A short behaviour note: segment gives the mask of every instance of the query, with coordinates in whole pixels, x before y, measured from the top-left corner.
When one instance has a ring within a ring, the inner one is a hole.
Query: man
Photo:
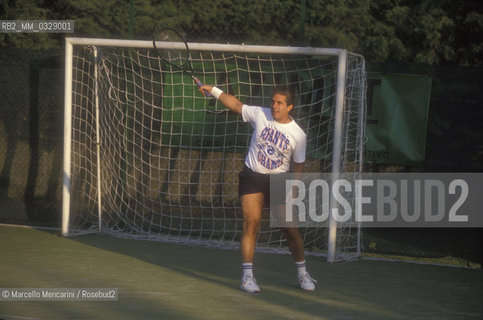
[[[302,129],[298,126],[289,114],[294,107],[292,93],[286,88],[276,88],[273,94],[271,108],[265,108],[245,105],[235,97],[225,93],[217,87],[205,85],[199,89],[204,94],[209,93],[216,98],[229,109],[242,116],[245,122],[250,122],[254,130],[244,168],[239,175],[239,195],[244,219],[241,243],[242,266],[243,274],[240,289],[249,292],[261,292],[253,273],[253,262],[255,247],[264,205],[269,199],[270,174],[276,174],[290,171],[293,165],[293,172],[302,172],[305,160],[306,136]],[[315,290],[315,282],[306,271],[303,241],[297,228],[280,228],[285,237],[297,268],[299,285],[304,290],[311,291]]]

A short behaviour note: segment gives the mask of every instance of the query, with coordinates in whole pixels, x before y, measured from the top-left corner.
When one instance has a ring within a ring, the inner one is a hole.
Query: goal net
[[[115,236],[227,248],[238,248],[243,219],[237,194],[239,173],[243,167],[252,128],[237,115],[227,111],[216,99],[203,97],[189,76],[165,63],[157,56],[150,41],[66,38],[64,183],[63,202],[63,235],[67,236],[101,231]],[[308,136],[305,172],[339,172],[347,178],[353,179],[361,171],[365,107],[365,70],[363,57],[343,50],[260,46],[203,44],[191,43],[190,47],[193,69],[202,82],[215,85],[248,105],[270,106],[272,89],[277,85],[287,85],[295,92],[296,100],[293,116]],[[308,254],[331,254],[338,259],[357,255],[360,251],[360,228],[352,221],[329,228],[329,223],[300,230]],[[265,210],[257,243],[257,251],[288,252],[285,240],[277,229],[269,228],[269,211]]]

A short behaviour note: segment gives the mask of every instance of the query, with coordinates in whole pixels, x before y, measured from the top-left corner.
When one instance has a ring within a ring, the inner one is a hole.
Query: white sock
[[[307,273],[306,268],[306,262],[304,259],[303,261],[297,262],[297,261],[295,262],[297,269],[298,275],[305,275],[303,274]]]
[[[242,263],[242,268],[244,277],[246,275],[253,276],[253,263]]]

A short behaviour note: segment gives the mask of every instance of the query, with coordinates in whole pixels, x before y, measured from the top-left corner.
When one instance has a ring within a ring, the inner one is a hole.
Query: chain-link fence
[[[63,106],[63,53],[1,48],[0,57],[0,223],[60,226],[62,186]],[[481,172],[483,160],[483,136],[479,123],[483,117],[483,94],[480,87],[483,79],[483,68],[440,67],[423,70],[432,74],[433,83],[427,144],[426,164],[416,167],[397,167],[397,171],[442,172]],[[469,264],[482,262],[483,231],[479,229],[421,229],[364,229],[363,234],[364,253],[397,256],[410,256],[416,259],[450,257],[461,259]],[[368,164],[366,171],[383,171],[389,168]]]
[[[418,166],[391,166],[365,163],[365,171],[384,172],[483,172],[483,134],[480,123],[483,118],[483,92],[480,88],[483,81],[483,68],[450,66],[430,67],[399,65],[377,65],[368,67],[380,72],[409,73],[422,73],[432,75],[432,84],[426,145],[426,159],[424,163]],[[465,265],[481,264],[483,255],[483,229],[479,228],[456,229],[452,228],[436,229],[432,228],[398,229],[365,229],[363,237],[364,253],[391,258],[403,256],[425,261]]]
[[[63,57],[61,52],[28,51],[3,48],[0,52],[0,170],[0,221],[14,223],[57,224],[60,216],[63,118]]]

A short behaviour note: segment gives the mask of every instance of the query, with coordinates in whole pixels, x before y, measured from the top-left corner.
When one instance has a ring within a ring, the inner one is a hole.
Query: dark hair
[[[289,87],[283,86],[278,86],[274,88],[272,96],[276,94],[278,94],[282,95],[286,97],[286,101],[287,105],[294,105],[294,96],[291,89]]]

